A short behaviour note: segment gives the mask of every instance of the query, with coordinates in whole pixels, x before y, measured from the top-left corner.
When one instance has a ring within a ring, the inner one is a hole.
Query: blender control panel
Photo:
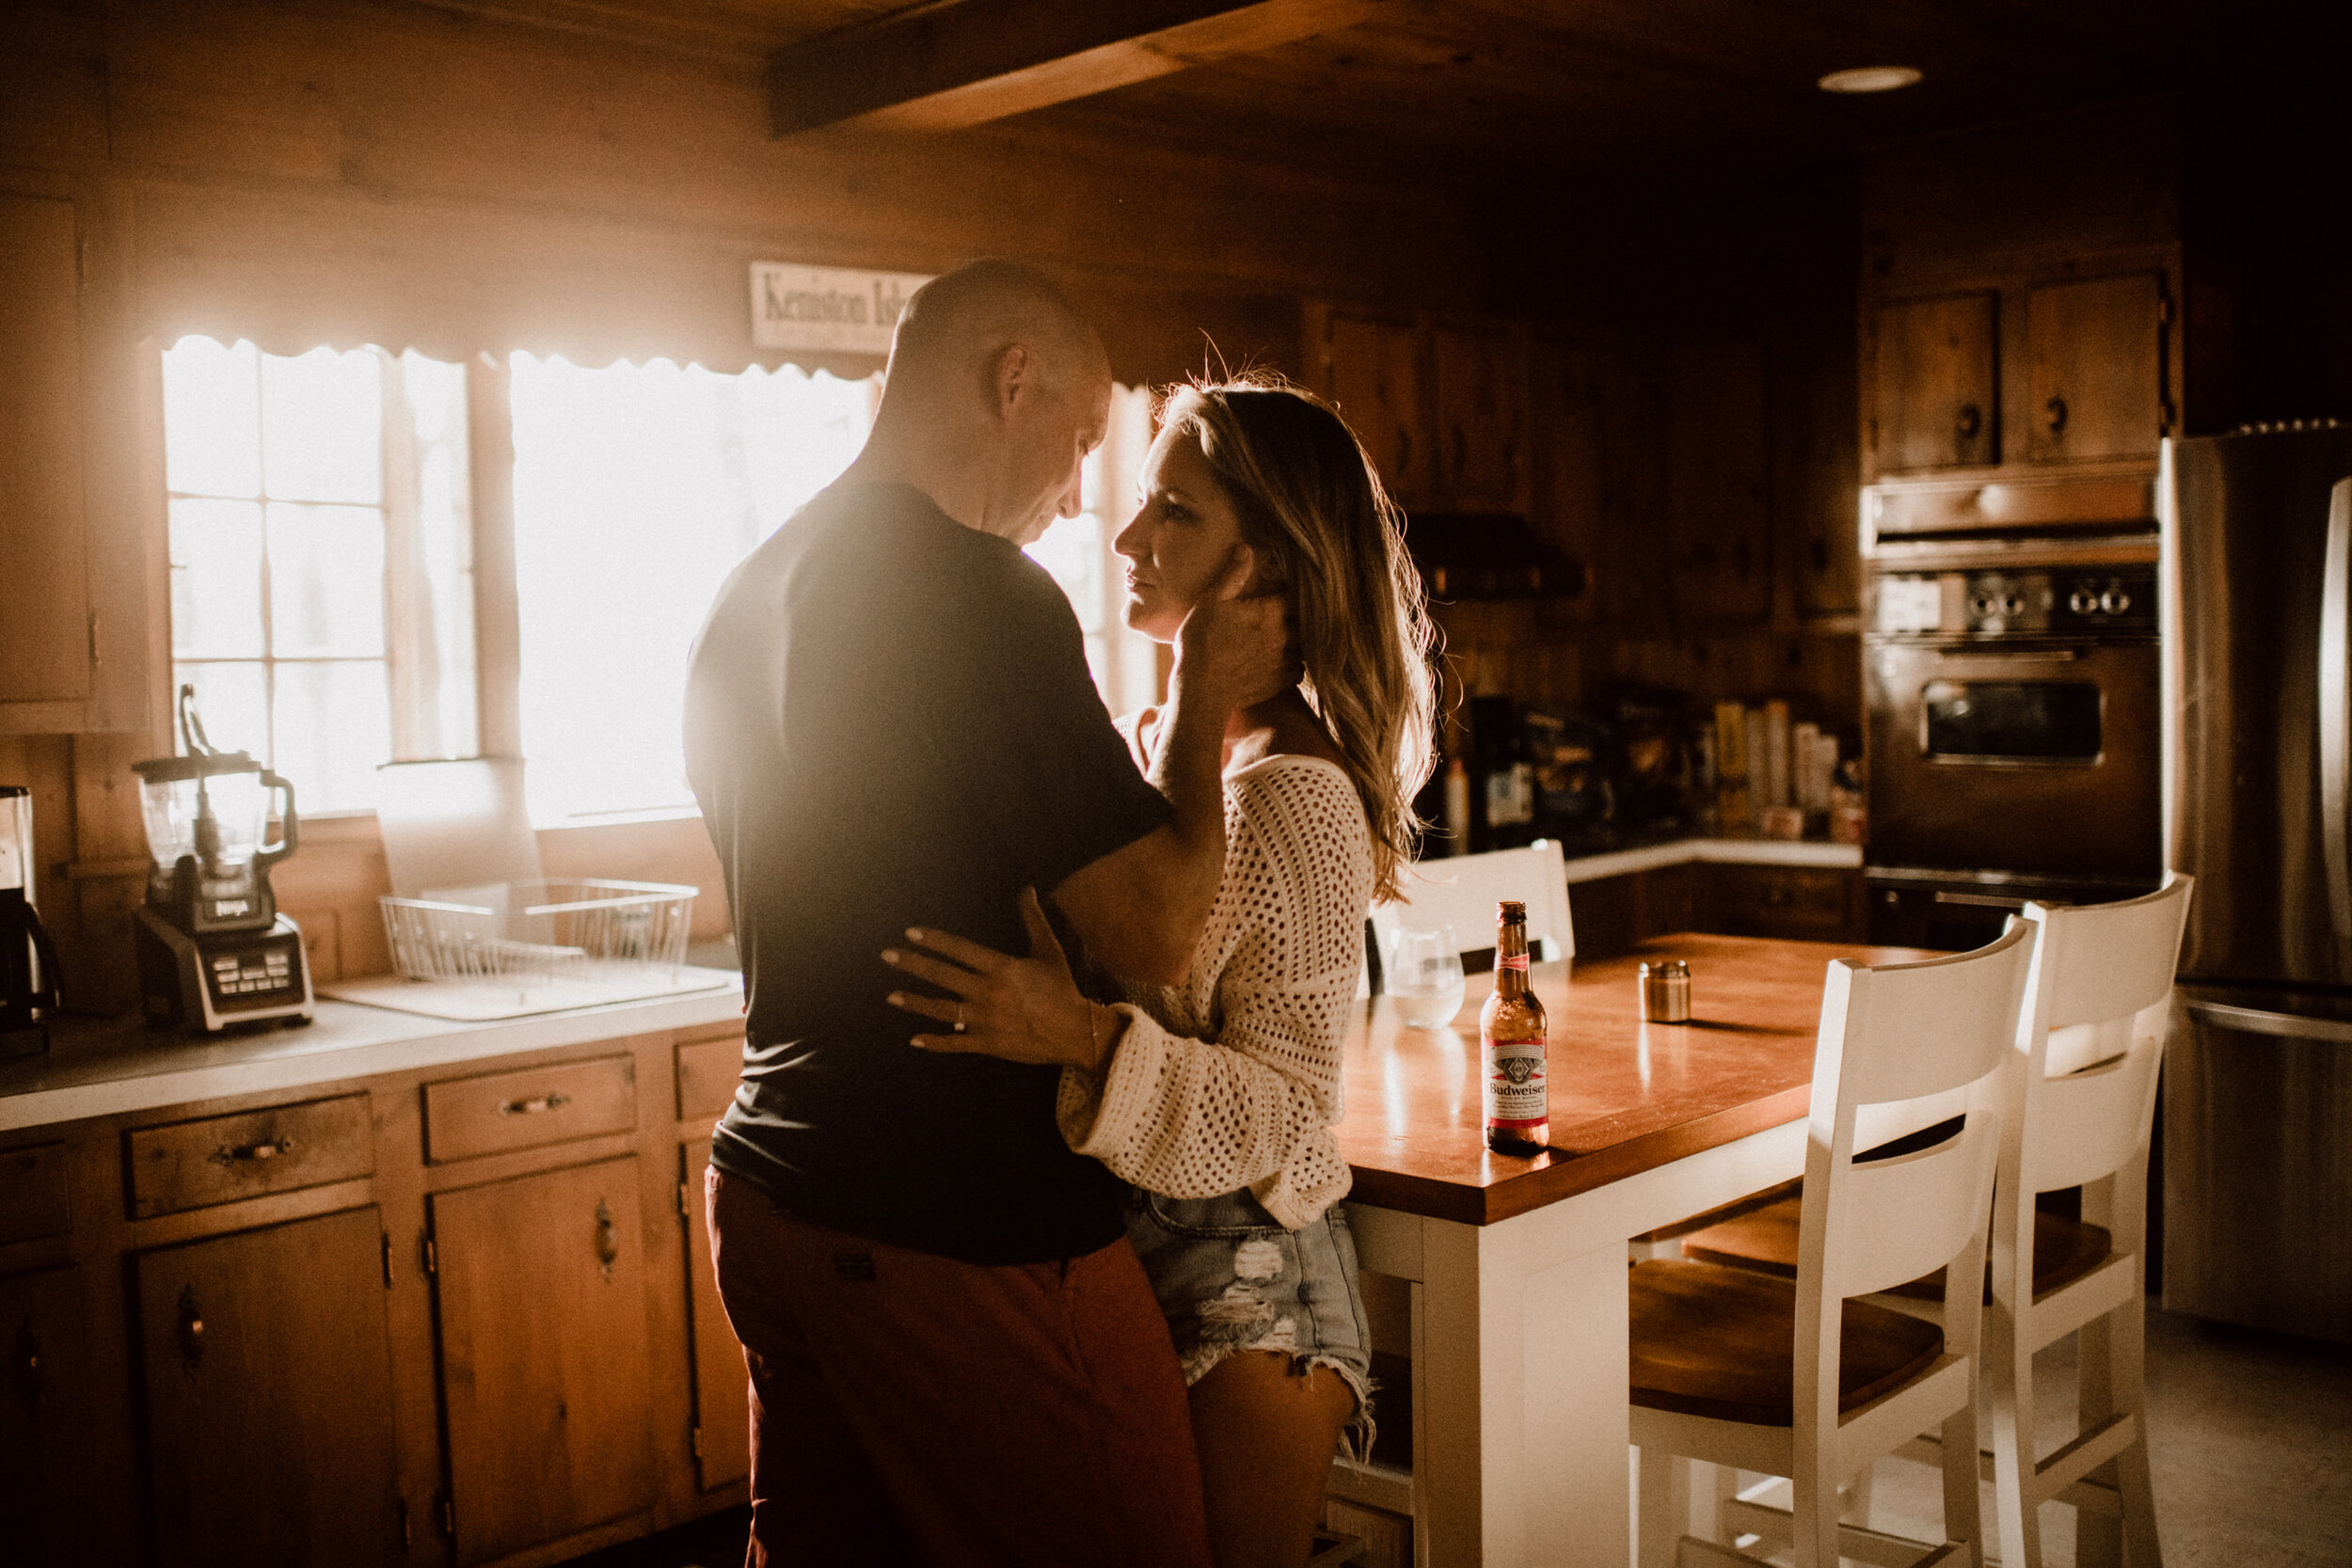
[[[291,933],[262,933],[251,942],[230,945],[215,937],[205,943],[200,956],[203,975],[216,1010],[225,1013],[246,1007],[277,1005],[302,998],[303,981],[297,957],[299,937]]]

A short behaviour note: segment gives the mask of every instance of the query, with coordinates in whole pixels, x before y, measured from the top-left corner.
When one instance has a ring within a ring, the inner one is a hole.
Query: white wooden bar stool
[[[1452,927],[1461,952],[1475,951],[1492,946],[1498,900],[1518,900],[1526,904],[1531,955],[1543,959],[1572,959],[1574,947],[1563,848],[1557,841],[1540,840],[1528,847],[1415,863],[1405,875],[1399,899],[1372,906],[1375,934],[1383,950],[1398,927]]]
[[[1841,1553],[1888,1564],[1982,1563],[1975,1450],[1980,1277],[1997,1154],[2005,1073],[2032,955],[2032,928],[2020,925],[1982,950],[1954,957],[1872,968],[1841,959],[1829,964],[1813,1082],[1805,1181],[1818,1199],[1804,1209],[1794,1280],[1692,1260],[1645,1260],[1630,1267],[1631,1438],[1640,1450],[1640,1539],[1643,1568],[1698,1561],[1755,1563],[1729,1544],[1690,1535],[1689,1460],[1791,1479],[1794,1507],[1780,1515],[1799,1568],[1835,1568]],[[1939,1427],[1952,1461],[1945,1465],[1945,1542],[1932,1545],[1839,1524],[1839,1484],[1928,1427]],[[1947,1266],[1951,1279],[1940,1325],[1855,1299]],[[1857,1162],[1855,1154],[1957,1117],[1960,1125],[1929,1148],[1895,1157]]]

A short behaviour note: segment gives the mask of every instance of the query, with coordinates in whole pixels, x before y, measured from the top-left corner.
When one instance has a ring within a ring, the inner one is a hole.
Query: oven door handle
[[[2332,487],[2326,538],[2317,659],[2318,728],[2322,851],[2333,932],[2339,951],[2352,968],[2352,843],[2347,843],[2347,790],[2352,784],[2352,478],[2344,478]]]
[[[1963,658],[1989,663],[2008,664],[2075,662],[2084,657],[2086,651],[2076,646],[2023,648],[1990,645],[1982,641],[1951,641],[1917,644],[1942,659]]]

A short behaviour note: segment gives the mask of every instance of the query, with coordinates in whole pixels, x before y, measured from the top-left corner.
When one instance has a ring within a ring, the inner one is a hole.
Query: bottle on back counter
[[[1481,1011],[1481,1033],[1486,1142],[1491,1150],[1529,1157],[1545,1149],[1549,1137],[1546,1026],[1545,1011],[1530,986],[1525,904],[1503,900],[1498,904],[1499,927],[1494,968],[1494,990]]]

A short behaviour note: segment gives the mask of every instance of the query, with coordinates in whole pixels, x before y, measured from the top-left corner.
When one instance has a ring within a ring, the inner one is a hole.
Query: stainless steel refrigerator
[[[2168,1310],[2352,1344],[2352,428],[2328,427],[2179,439],[2164,445],[2163,496],[2166,819],[2169,864],[2198,878],[2182,967],[2181,1015],[2169,1047],[2164,1093],[2162,1301]]]

